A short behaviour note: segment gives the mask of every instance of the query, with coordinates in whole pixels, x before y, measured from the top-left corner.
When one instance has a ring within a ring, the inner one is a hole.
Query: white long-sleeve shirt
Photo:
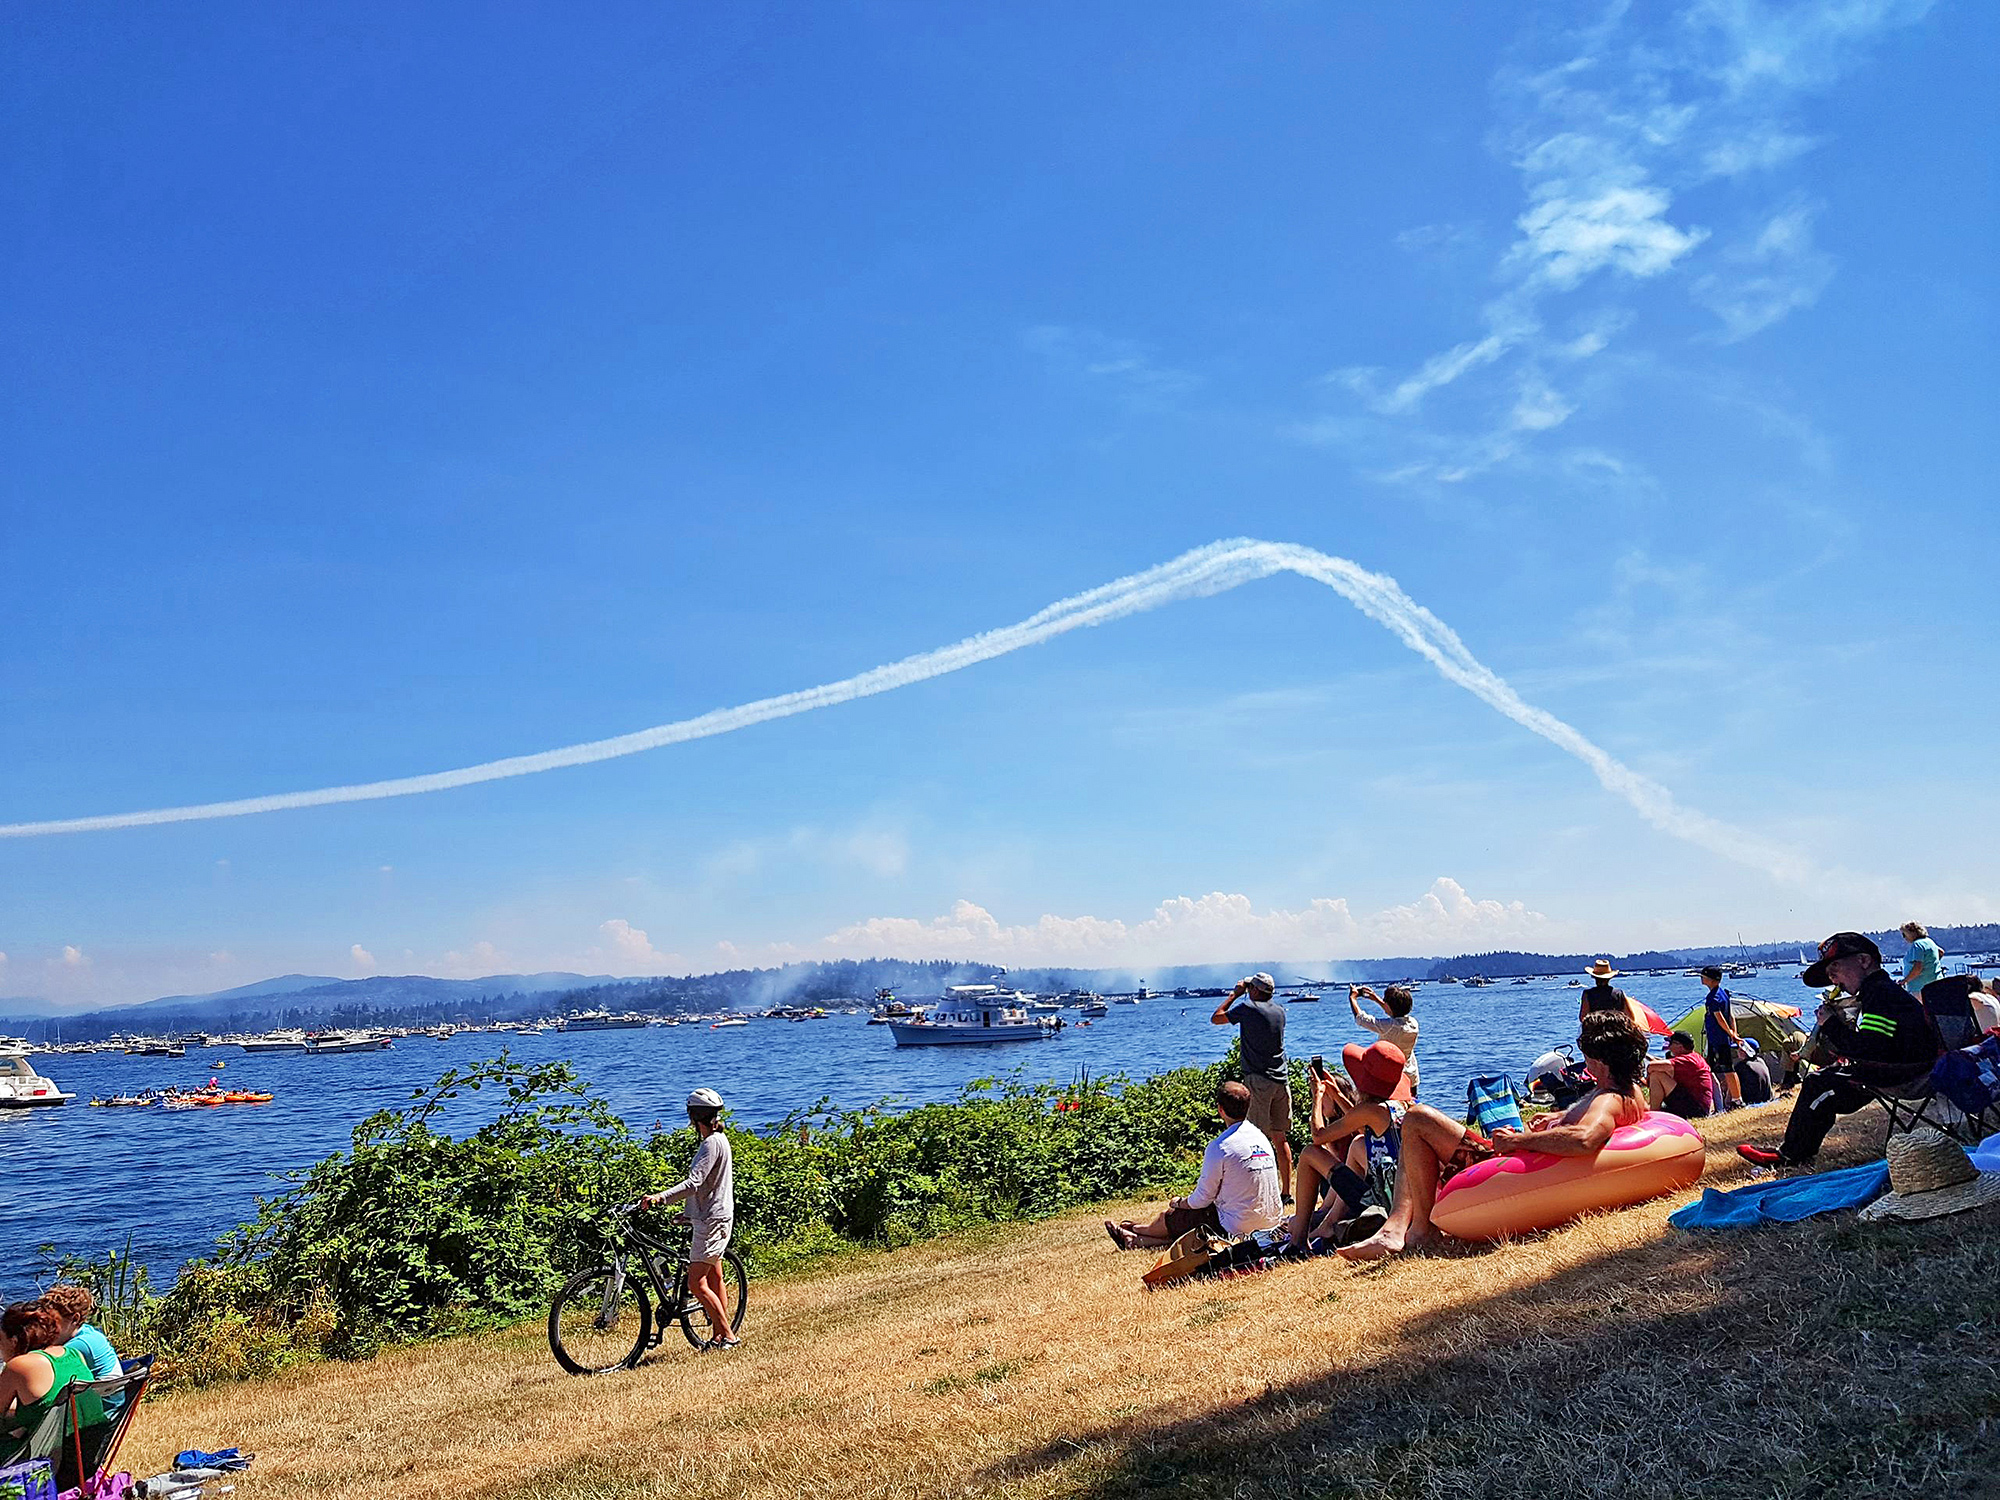
[[[1282,1218],[1282,1189],[1271,1144],[1262,1131],[1245,1120],[1230,1125],[1206,1147],[1199,1183],[1185,1201],[1190,1208],[1201,1209],[1213,1203],[1224,1231],[1235,1237],[1275,1226]]]
[[[710,1225],[734,1221],[733,1154],[726,1135],[719,1129],[704,1138],[696,1150],[687,1178],[658,1195],[662,1203],[670,1204],[686,1200],[688,1217],[699,1224]]]

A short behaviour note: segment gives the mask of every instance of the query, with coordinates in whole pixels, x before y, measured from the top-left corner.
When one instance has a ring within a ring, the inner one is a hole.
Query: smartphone
[[[1327,1070],[1322,1056],[1317,1054],[1310,1058],[1309,1067],[1311,1072],[1317,1076],[1324,1076]]]

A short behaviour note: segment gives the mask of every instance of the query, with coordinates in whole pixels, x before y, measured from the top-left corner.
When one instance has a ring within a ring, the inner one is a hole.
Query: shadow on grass
[[[2000,1332],[1993,1289],[2000,1284],[2000,1210],[1913,1225],[1825,1223],[1723,1237],[1676,1234],[1596,1258],[1529,1285],[1414,1319],[1383,1355],[1179,1421],[1083,1431],[989,1469],[975,1487],[1096,1497],[1565,1496],[1773,1497],[1920,1493],[1932,1499],[1993,1493],[2000,1448]],[[1198,1358],[1200,1334],[1162,1356]]]

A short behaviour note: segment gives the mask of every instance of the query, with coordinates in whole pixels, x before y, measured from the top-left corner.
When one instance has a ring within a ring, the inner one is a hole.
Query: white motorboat
[[[260,1036],[241,1039],[237,1044],[247,1053],[268,1053],[303,1052],[308,1044],[304,1030],[292,1029],[273,1031]]]
[[[747,1018],[741,1017],[734,1017],[713,1022],[710,1026],[710,1030],[747,1027],[749,1023]]]
[[[947,986],[939,1005],[914,1017],[889,1021],[896,1046],[936,1045],[1036,1040],[1056,1035],[1061,1023],[1057,1018],[1031,1015],[1016,993],[988,984]]]
[[[23,1048],[9,1047],[0,1051],[0,1108],[25,1108],[57,1106],[70,1102],[75,1096],[64,1092],[52,1081],[38,1074],[31,1065]]]
[[[326,1055],[365,1052],[387,1049],[392,1045],[392,1038],[379,1033],[367,1031],[331,1031],[307,1036],[303,1050],[307,1055]]]

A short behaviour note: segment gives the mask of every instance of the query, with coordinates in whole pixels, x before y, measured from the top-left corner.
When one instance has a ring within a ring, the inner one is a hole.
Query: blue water
[[[36,1058],[37,1068],[79,1099],[53,1110],[0,1111],[0,1297],[10,1300],[29,1290],[40,1242],[95,1253],[131,1245],[159,1282],[254,1212],[256,1198],[279,1188],[275,1174],[305,1166],[347,1145],[354,1125],[377,1109],[402,1102],[448,1067],[471,1064],[507,1046],[524,1061],[566,1057],[636,1130],[684,1121],[681,1100],[697,1084],[719,1089],[739,1123],[765,1124],[827,1096],[839,1107],[893,1098],[915,1103],[950,1099],[970,1080],[1001,1075],[1068,1083],[1081,1070],[1137,1076],[1216,1059],[1235,1033],[1208,1021],[1213,1002],[1151,999],[1046,1041],[898,1049],[888,1030],[852,1016],[802,1023],[761,1020],[720,1032],[692,1026],[592,1033],[406,1039],[388,1051],[327,1057],[244,1053],[231,1046],[192,1051],[182,1060],[108,1054]],[[1483,989],[1425,985],[1417,996],[1423,1098],[1451,1113],[1462,1112],[1466,1078],[1484,1071],[1521,1071],[1542,1050],[1573,1040],[1578,992],[1556,979],[1516,985],[1503,980]],[[276,1094],[272,1104],[183,1111],[87,1108],[85,1099],[175,1084],[197,1086],[211,1077]],[[1287,1051],[1336,1059],[1343,1043],[1373,1039],[1354,1025],[1341,990],[1321,1002],[1289,1008]],[[1622,976],[1619,986],[1672,1021],[1702,998],[1692,977]],[[1789,971],[1767,971],[1735,992],[1795,1004],[1811,998]]]

